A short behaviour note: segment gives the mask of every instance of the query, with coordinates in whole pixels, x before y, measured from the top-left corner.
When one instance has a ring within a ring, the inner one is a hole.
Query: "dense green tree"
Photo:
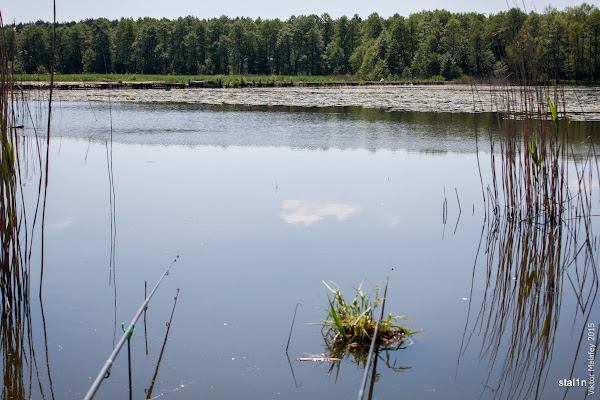
[[[13,25],[9,25],[7,26],[2,26],[0,29],[4,30],[0,33],[5,41],[4,46],[3,44],[4,51],[7,51],[7,60],[17,60],[17,55],[16,57],[15,52],[18,49],[16,35],[16,27]],[[17,61],[17,65],[15,65],[17,72],[21,72]]]
[[[464,53],[465,42],[464,38],[466,35],[461,23],[456,17],[451,17],[444,27],[441,42],[442,52],[449,54],[450,57],[454,59],[459,59]]]
[[[90,34],[87,46],[87,50],[84,52],[83,63],[83,68],[85,72],[92,72],[109,73],[111,68],[111,32],[110,23],[106,18],[101,18],[93,21],[91,25]]]
[[[135,41],[133,46],[135,50],[136,71],[145,74],[157,74],[160,70],[160,45],[159,47],[160,34],[157,21],[153,19],[147,19],[141,23],[137,32]]]
[[[462,69],[458,65],[455,58],[449,53],[445,53],[440,56],[440,74],[447,80],[451,80],[460,77],[462,74]]]
[[[277,53],[281,61],[281,72],[292,76],[293,54],[293,30],[290,24],[285,24],[283,28],[279,32],[277,38],[276,45]]]
[[[331,52],[333,54],[329,54],[330,66],[336,73],[343,73],[343,74],[352,72],[350,67],[350,58],[354,50],[359,44],[359,26],[360,20],[357,15],[350,19],[343,15],[336,23],[335,28],[334,35],[332,39],[334,46],[328,47],[328,53]],[[341,51],[342,56],[341,61],[338,56]]]
[[[245,19],[237,19],[232,25],[229,34],[229,39],[231,46],[230,50],[231,54],[232,70],[234,74],[256,73],[257,67],[257,60],[258,34],[256,26],[251,20]]]
[[[342,74],[346,73],[348,69],[345,66],[345,54],[336,41],[332,40],[327,46],[324,58],[325,66],[327,73]]]
[[[306,38],[306,45],[305,49],[306,53],[306,70],[307,74],[322,74],[322,69],[324,49],[325,49],[321,31],[318,25],[314,22],[308,32]]]
[[[418,30],[420,23],[421,15],[417,14],[411,14],[405,23],[407,30],[408,41],[407,45],[409,53],[410,60],[412,60],[416,53],[419,42],[420,31]]]
[[[209,46],[209,56],[206,61],[206,69],[208,73],[215,74],[229,74],[229,43],[230,41],[228,35],[231,22],[227,17],[223,16],[218,19],[214,18],[208,22],[207,30],[207,34]]]
[[[320,31],[322,32],[322,36],[324,48],[326,48],[332,40],[335,32],[335,24],[330,15],[326,13],[321,15],[319,23],[320,27]]]
[[[324,44],[320,27],[320,18],[315,15],[295,17],[292,30],[293,36],[293,49],[292,51],[294,59],[294,74],[302,73],[307,75],[320,73],[322,66],[322,60],[324,48]]]
[[[544,48],[542,62],[546,72],[551,79],[559,79],[564,76],[566,61],[567,39],[565,35],[566,27],[564,22],[559,12],[555,9],[547,9],[543,17],[545,21],[544,36],[542,37]]]
[[[586,26],[588,30],[590,41],[590,66],[591,78],[594,80],[600,80],[600,10],[596,8],[591,13],[588,18]]]
[[[361,65],[358,71],[359,75],[364,76],[371,80],[379,80],[388,77],[389,71],[386,60],[386,54],[388,46],[387,41],[387,35],[381,33],[377,39],[371,39],[371,45],[367,48]]]
[[[44,72],[48,71],[51,63],[51,43],[45,27],[39,25],[27,24],[21,31],[18,36],[17,42],[18,48],[18,60],[21,68],[27,73],[31,73]]]
[[[274,20],[266,20],[258,22],[258,28],[257,65],[260,74],[279,74],[281,67],[281,58],[277,51],[277,42],[278,36],[283,24],[278,18]]]
[[[366,54],[370,47],[374,45],[375,39],[371,39],[363,43],[355,49],[350,58],[350,66],[353,71],[359,71],[363,63]]]
[[[134,45],[136,37],[134,20],[130,19],[121,19],[118,23],[114,33],[113,44],[113,71],[120,73],[127,73],[135,71],[134,54]]]
[[[171,28],[169,45],[170,53],[171,69],[174,73],[181,74],[189,73],[189,69],[197,69],[198,58],[196,48],[198,40],[197,35],[192,30],[190,18],[181,18],[181,17],[171,23]]]
[[[357,14],[351,18],[343,16],[335,20],[328,14],[291,16],[287,21],[221,17],[205,20],[190,16],[174,20],[147,18],[109,21],[103,18],[57,24],[55,68],[58,73],[79,73],[84,71],[98,73],[204,74],[357,74],[360,78],[379,79],[386,77],[396,79],[427,78],[442,76],[446,79],[453,79],[465,74],[475,77],[497,76],[515,80],[544,81],[552,80],[587,81],[600,81],[600,11],[596,6],[585,3],[560,11],[549,7],[541,13],[531,12],[527,14],[515,8],[489,16],[475,13],[452,13],[444,10],[424,11],[405,18],[397,14],[385,19],[374,12],[363,21]],[[52,57],[52,25],[42,21],[16,25],[14,33],[16,67],[31,74],[49,71]]]
[[[410,43],[411,39],[403,17],[397,15],[393,17],[388,34],[387,47],[385,58],[387,66],[391,74],[399,77],[403,73],[404,69],[410,67],[410,61],[412,57],[410,51]]]
[[[585,28],[587,16],[590,11],[588,4],[577,7],[570,7],[566,9],[567,36],[569,51],[566,64],[566,73],[577,80],[581,80],[585,77],[586,61],[586,32]]]
[[[206,34],[206,27],[204,22],[198,21],[193,21],[189,33],[184,37],[182,42],[184,49],[183,57],[184,67],[184,73],[189,74],[207,73],[208,72],[205,64],[206,60],[207,47]]]
[[[362,34],[363,40],[378,39],[384,28],[384,19],[380,17],[377,13],[373,13],[363,22],[362,27]]]
[[[411,69],[412,76],[419,78],[430,78],[434,76],[440,75],[441,62],[440,55],[436,52],[430,50],[434,46],[430,43],[435,42],[435,38],[432,36],[428,36],[421,44],[417,50],[413,59]]]
[[[490,47],[491,41],[491,32],[486,29],[485,20],[482,15],[472,14],[469,26],[469,34],[467,35],[468,41],[466,45],[467,59],[467,67],[465,71],[468,75],[479,76],[484,76],[490,72],[495,61],[493,53]]]

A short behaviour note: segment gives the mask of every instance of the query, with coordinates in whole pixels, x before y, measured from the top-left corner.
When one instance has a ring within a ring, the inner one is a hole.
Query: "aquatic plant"
[[[41,398],[54,397],[46,337],[46,326],[42,300],[40,294],[40,308],[44,341],[47,382],[43,377],[43,370],[39,369],[33,340],[30,301],[30,268],[34,242],[33,238],[38,211],[43,214],[45,207],[41,200],[41,194],[44,187],[42,177],[47,176],[48,166],[43,167],[39,137],[34,138],[36,151],[26,148],[31,142],[18,133],[28,112],[23,93],[18,90],[14,77],[14,59],[15,27],[5,28],[0,14],[0,212],[0,293],[1,297],[0,352],[4,374],[2,398],[19,399],[32,398],[32,389],[38,388]],[[32,221],[27,218],[25,197],[23,191],[29,167],[37,167],[40,174],[37,201],[28,205],[35,208],[35,214]],[[39,248],[43,249],[43,239]],[[50,393],[45,395],[47,388]]]
[[[377,373],[377,362],[379,358],[386,366],[394,371],[398,372],[411,368],[397,365],[398,359],[391,359],[390,352],[405,348],[407,344],[412,343],[411,335],[416,333],[399,324],[398,320],[408,320],[404,315],[393,316],[390,312],[384,319],[383,314],[385,302],[385,291],[383,296],[377,296],[381,286],[377,284],[369,295],[362,290],[363,282],[356,290],[354,298],[349,302],[345,299],[341,290],[335,284],[335,289],[323,281],[325,285],[334,296],[328,296],[327,316],[322,324],[322,332],[326,350],[322,356],[331,363],[327,375],[334,375],[337,382],[342,361],[349,360],[365,370],[365,375],[359,396],[364,395],[367,374],[371,375],[371,382],[369,390],[369,399],[373,392],[375,382],[382,376]]]
[[[342,343],[346,345],[358,346],[362,345],[369,346],[373,338],[377,321],[375,312],[378,306],[383,307],[384,297],[377,297],[377,293],[380,289],[380,285],[376,285],[369,296],[362,290],[362,282],[356,290],[355,297],[350,302],[345,299],[341,290],[336,285],[335,289],[323,281],[325,285],[332,293],[334,297],[328,297],[327,315],[323,324],[323,334],[326,340],[332,343]],[[399,324],[398,320],[408,320],[404,315],[393,316],[390,312],[386,318],[381,320],[377,333],[376,344],[386,346],[399,346],[414,332]],[[375,293],[375,299],[372,298]]]
[[[0,291],[2,295],[2,312],[12,303],[26,296],[28,289],[27,284],[29,271],[27,265],[24,261],[20,238],[21,225],[23,221],[21,202],[19,196],[19,159],[16,129],[17,124],[13,108],[14,89],[11,72],[10,55],[11,50],[6,37],[6,32],[0,21],[0,139],[1,143],[0,162],[0,238],[1,245],[0,258]]]
[[[597,269],[598,256],[592,208],[596,204],[594,187],[600,183],[597,156],[594,143],[597,139],[590,135],[579,143],[569,130],[568,116],[564,107],[564,89],[555,84],[553,88],[539,84],[535,66],[527,63],[526,48],[519,65],[520,87],[505,86],[503,95],[493,100],[498,108],[497,119],[499,136],[490,132],[490,163],[491,181],[487,186],[481,181],[486,208],[482,237],[475,261],[475,267],[481,254],[485,255],[485,283],[479,311],[470,309],[460,354],[464,352],[475,332],[482,335],[482,354],[489,358],[489,374],[485,386],[490,389],[490,398],[541,398],[548,379],[560,317],[564,293],[572,288],[577,304],[571,330],[580,332],[571,367],[571,375],[580,357],[579,352],[598,292],[599,284]],[[474,296],[475,270],[470,300]]]
[[[26,369],[32,354],[24,349],[29,348],[29,329],[30,323],[28,298],[29,267],[23,251],[21,229],[23,222],[23,210],[19,194],[20,178],[15,114],[13,112],[13,97],[14,93],[9,52],[12,51],[0,18],[0,139],[1,143],[0,160],[0,289],[1,296],[0,353],[4,375],[3,398],[25,398],[28,392],[27,375],[31,372]]]

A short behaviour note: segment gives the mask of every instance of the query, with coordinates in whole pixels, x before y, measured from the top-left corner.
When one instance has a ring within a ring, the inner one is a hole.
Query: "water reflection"
[[[279,107],[166,103],[122,103],[112,106],[108,103],[98,102],[63,102],[60,107],[60,112],[52,116],[56,134],[65,137],[85,138],[104,143],[107,139],[118,143],[135,143],[169,145],[254,146],[284,147],[317,150],[339,149],[398,150],[403,149],[420,153],[439,154],[450,152],[469,153],[474,151],[475,132],[472,127],[479,125],[488,127],[495,136],[499,133],[494,123],[498,115],[490,113],[448,113],[387,111],[357,107]],[[597,137],[600,124],[571,121],[568,125],[569,134],[573,136],[573,143],[583,143],[590,135]],[[29,121],[24,121],[26,135],[35,136],[35,130],[27,125]]]
[[[333,340],[331,336],[323,333],[323,337],[325,352],[319,355],[314,355],[310,354],[306,357],[295,359],[299,362],[314,362],[325,363],[329,365],[326,372],[327,376],[333,376],[334,382],[338,382],[343,364],[353,363],[360,369],[369,368],[370,383],[367,398],[372,399],[374,394],[375,384],[380,381],[383,375],[377,371],[379,361],[383,362],[387,369],[396,372],[400,372],[411,369],[411,367],[400,365],[398,359],[397,350],[404,350],[412,342],[408,336],[390,345],[376,344],[374,348],[372,363],[368,363],[368,358],[370,354],[370,347],[368,344],[364,345],[353,345]],[[288,357],[290,364],[291,372],[296,388],[300,388],[302,383],[298,384],[296,378],[294,369]]]
[[[58,234],[62,233],[67,229],[74,225],[74,221],[73,217],[67,217],[62,220],[47,225],[46,229],[47,229],[48,233],[53,234]]]
[[[333,360],[327,374],[330,375],[335,371],[335,382],[338,379],[342,362],[350,362],[363,369],[366,368],[369,352],[369,345],[349,345],[332,340],[331,336],[323,335],[325,349],[324,356]],[[408,366],[403,366],[399,364],[398,356],[394,352],[398,350],[406,349],[411,342],[410,339],[404,338],[390,346],[376,344],[374,351],[374,364],[378,358],[382,360],[386,367],[396,372],[400,372],[412,368]],[[375,367],[372,374],[377,380],[381,377],[376,374]]]
[[[302,224],[308,227],[326,217],[335,217],[339,222],[359,212],[361,207],[341,203],[325,202],[311,202],[299,200],[285,200],[282,205],[281,216],[285,223],[290,224]]]
[[[430,381],[445,387],[445,398],[473,398],[474,385],[453,385],[455,358],[443,358],[442,351],[454,354],[463,326],[463,303],[452,303],[454,297],[468,297],[469,263],[466,275],[460,257],[471,259],[479,235],[480,221],[471,215],[471,204],[480,200],[473,154],[438,156],[440,152],[471,150],[469,118],[433,116],[407,114],[396,121],[393,113],[367,114],[342,111],[267,112],[229,108],[129,105],[115,110],[115,184],[119,197],[119,323],[130,316],[127,304],[138,304],[143,281],[160,255],[179,249],[198,262],[176,284],[192,297],[180,298],[177,312],[203,317],[179,319],[172,327],[152,396],[183,383],[198,381],[184,397],[242,398],[250,386],[256,389],[255,397],[273,398],[275,390],[288,398],[354,397],[359,372],[352,358],[345,359],[337,386],[324,376],[329,365],[318,366],[308,373],[294,361],[300,390],[296,392],[286,364],[276,364],[282,347],[276,339],[287,337],[288,323],[267,317],[260,332],[244,328],[256,325],[256,309],[270,315],[287,315],[287,304],[300,300],[310,305],[320,292],[314,289],[314,282],[331,278],[355,281],[369,272],[401,261],[407,273],[397,300],[428,334],[409,351],[389,353],[394,367],[412,366],[410,373],[388,373],[380,357],[377,367],[379,396],[392,397],[402,388],[413,398],[429,398]],[[52,277],[53,298],[48,297],[48,326],[58,396],[76,386],[80,394],[111,348],[113,287],[105,287],[110,225],[105,141],[62,139],[60,157],[56,157],[52,221],[65,221],[71,215],[75,224],[50,241],[56,273]],[[160,306],[161,318],[149,339],[153,356],[134,358],[137,388],[151,384],[175,288]],[[101,122],[86,125],[84,111],[92,107],[104,110],[104,104],[63,105],[64,130],[60,135],[89,138],[107,134]],[[453,198],[457,186],[466,213],[460,221],[461,230],[439,243],[439,198],[445,185],[447,190],[450,232],[455,224],[457,202]],[[101,389],[105,397],[126,396],[126,372],[115,368],[113,378]],[[323,148],[410,149],[406,151],[319,151]],[[326,351],[318,334],[301,347]],[[67,339],[74,343],[70,352],[54,350]],[[286,223],[283,214],[293,219],[294,229],[280,229]],[[342,208],[334,211],[324,200],[333,200]],[[228,287],[226,301],[213,302],[223,297],[223,283]],[[405,229],[381,229],[401,222]],[[273,197],[273,181],[280,182],[279,192]],[[284,199],[297,203],[284,211]],[[558,341],[567,336],[551,331]],[[180,142],[184,146],[155,146]],[[554,393],[551,377],[546,389]],[[155,214],[168,204],[168,212]],[[76,352],[82,362],[73,364]],[[235,142],[243,146],[224,149]],[[497,350],[499,364],[504,350]],[[156,193],[156,181],[164,185]],[[137,340],[142,354],[144,343]],[[94,310],[91,319],[85,310]]]
[[[46,398],[55,399],[48,350],[45,319],[43,315],[43,306],[41,310],[43,322],[41,327],[44,341],[45,358],[38,359],[34,342],[34,334],[29,301],[21,299],[13,302],[2,312],[0,326],[0,355],[2,359],[3,377],[2,399],[24,400],[39,396]]]
[[[14,304],[11,310],[2,313],[2,319],[0,323],[0,338],[3,372],[3,383],[2,398],[13,399],[22,399],[29,398],[30,392],[29,377],[33,375],[33,363],[29,361],[33,358],[34,351],[30,344],[31,337],[29,333],[30,321],[26,307],[21,303],[19,304]],[[31,348],[31,352],[26,351]]]

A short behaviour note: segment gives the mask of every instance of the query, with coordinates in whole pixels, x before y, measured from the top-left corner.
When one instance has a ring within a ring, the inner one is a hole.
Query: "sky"
[[[386,18],[396,13],[405,16],[425,10],[445,9],[452,12],[476,12],[486,14],[494,14],[517,6],[527,12],[532,11],[542,12],[548,4],[562,11],[569,6],[576,6],[582,4],[584,0],[557,0],[553,2],[546,0],[537,1],[525,0],[422,0],[418,1],[380,0],[375,1],[355,0],[302,0],[298,1],[266,0],[223,0],[219,1],[181,0],[56,0],[57,21],[64,22],[103,17],[110,19],[149,17],[174,19],[190,15],[203,19],[226,15],[230,17],[244,17],[268,19],[280,18],[286,21],[291,15],[328,14],[335,19],[343,15],[352,17],[355,13],[364,19],[374,12]],[[0,0],[0,10],[4,24],[35,21],[40,20],[53,21],[52,0]],[[600,0],[587,0],[587,4],[592,4],[598,7]]]

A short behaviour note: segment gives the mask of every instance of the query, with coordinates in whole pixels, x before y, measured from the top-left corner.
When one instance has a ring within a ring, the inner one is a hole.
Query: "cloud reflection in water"
[[[300,200],[285,200],[282,205],[281,216],[286,223],[291,224],[303,224],[306,226],[310,226],[314,223],[319,221],[325,217],[333,216],[341,221],[360,211],[360,207],[347,204],[328,202],[311,202]]]
[[[49,224],[48,224],[46,228],[50,233],[55,234],[64,233],[65,230],[73,226],[74,225],[74,221],[73,217],[67,217],[63,219]]]

